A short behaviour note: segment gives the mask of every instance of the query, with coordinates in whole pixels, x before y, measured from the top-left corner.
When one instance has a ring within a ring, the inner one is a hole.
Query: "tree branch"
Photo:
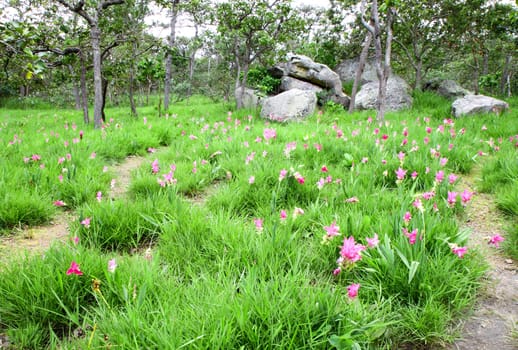
[[[110,6],[115,5],[122,4],[126,1],[124,0],[106,0],[101,3],[101,8],[104,9],[108,8]]]

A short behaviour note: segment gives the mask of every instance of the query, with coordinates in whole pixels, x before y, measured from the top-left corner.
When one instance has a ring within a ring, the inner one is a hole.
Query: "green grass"
[[[0,333],[6,333],[16,348],[174,348],[391,349],[410,345],[433,346],[454,340],[449,326],[475,301],[486,267],[477,251],[470,250],[460,259],[451,248],[464,246],[470,237],[456,223],[465,209],[459,194],[451,201],[456,176],[469,172],[478,161],[485,165],[482,178],[495,193],[499,207],[511,216],[516,215],[514,164],[517,149],[508,138],[514,135],[514,111],[496,118],[491,116],[450,120],[442,99],[426,94],[418,94],[415,110],[388,114],[384,124],[370,120],[373,112],[324,114],[301,123],[285,125],[269,123],[246,111],[228,112],[226,107],[199,97],[172,106],[168,117],[158,118],[154,107],[139,109],[140,118],[131,118],[126,108],[107,109],[110,120],[101,131],[82,124],[80,112],[56,110],[1,110],[0,155],[7,160],[0,165],[1,200],[1,228],[6,234],[19,225],[34,225],[49,221],[58,210],[70,210],[78,215],[68,230],[71,238],[77,237],[78,243],[55,244],[42,256],[13,257],[0,268]],[[142,166],[133,171],[128,196],[110,199],[107,194],[114,175],[104,168],[131,155],[147,156]],[[342,246],[348,237],[365,246],[358,261],[349,262]],[[78,263],[84,275],[65,274],[73,261]],[[505,245],[509,250],[518,238],[512,226]],[[348,286],[360,283],[358,297],[348,297]],[[367,247],[367,238],[379,237],[379,245]],[[108,271],[108,262],[115,258],[116,271]],[[53,206],[56,199],[66,202],[64,209]],[[326,234],[338,225],[340,236]],[[276,136],[267,140],[268,129],[274,129]],[[158,153],[149,152],[165,145]]]

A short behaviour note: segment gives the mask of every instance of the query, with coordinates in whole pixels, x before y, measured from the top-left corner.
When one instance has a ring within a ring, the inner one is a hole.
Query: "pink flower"
[[[436,173],[435,179],[437,183],[441,183],[444,179],[444,171],[440,170]]]
[[[92,218],[89,217],[85,218],[85,219],[81,221],[81,223],[85,228],[89,228],[90,226],[91,219]]]
[[[271,129],[267,128],[263,130],[263,136],[265,140],[275,139],[277,135],[275,129]]]
[[[323,165],[321,168],[321,172],[327,173],[328,171],[328,169],[326,165]]]
[[[387,134],[383,134],[382,136],[382,140],[385,141],[387,140],[389,136]]]
[[[462,205],[464,206],[470,201],[474,193],[467,190],[464,190],[462,194],[461,193],[461,197]]]
[[[425,131],[426,131],[427,134],[430,134],[432,132],[432,128],[430,127],[426,127]]]
[[[149,153],[155,153],[157,151],[156,148],[150,147],[147,149],[148,154]]]
[[[359,201],[360,200],[356,197],[354,196],[352,197],[351,197],[345,200],[345,202],[350,203],[358,203]]]
[[[80,238],[78,236],[74,236],[72,239],[72,241],[74,244],[75,245],[79,244]]]
[[[41,160],[41,156],[37,154],[33,154],[31,157],[32,161],[37,161]]]
[[[353,236],[344,239],[343,244],[341,248],[340,254],[343,259],[348,263],[354,263],[357,261],[361,260],[361,251],[366,250],[365,246],[358,244],[356,244]]]
[[[254,219],[254,224],[257,230],[260,232],[263,230],[263,220],[261,218],[258,218]]]
[[[54,206],[61,207],[66,206],[66,203],[60,200],[57,200],[53,202]]]
[[[58,177],[58,180],[61,182],[63,182],[63,178],[64,179],[62,174],[61,173]]]
[[[366,237],[366,241],[367,241],[369,247],[376,247],[379,243],[379,239],[377,234],[375,233],[373,238]]]
[[[98,191],[96,195],[96,198],[98,202],[101,202],[102,198],[102,192],[100,191]]]
[[[398,180],[403,180],[407,172],[407,171],[402,169],[402,168],[399,167],[397,171],[395,171],[396,175]]]
[[[408,233],[408,231],[406,228],[402,228],[403,232],[408,238],[411,245],[415,244],[417,236],[418,230],[419,229],[415,229]]]
[[[159,164],[157,159],[156,159],[152,162],[151,166],[153,175],[154,174],[155,174],[159,172],[160,170]]]
[[[108,272],[113,273],[114,273],[117,266],[116,260],[114,259],[112,259],[108,261],[108,269],[107,267]]]
[[[80,271],[80,268],[78,264],[74,261],[72,261],[70,267],[66,272],[67,276],[68,275],[74,274],[79,276],[83,275],[83,272]]]
[[[456,254],[459,258],[463,258],[464,255],[467,251],[467,247],[459,247],[453,244],[451,249],[454,254]]]
[[[95,159],[96,157],[96,152],[92,152],[90,156],[91,159]]]
[[[448,177],[448,182],[452,185],[456,182],[457,178],[457,176],[455,174],[451,173]]]
[[[435,196],[435,193],[433,192],[426,192],[422,194],[423,199],[428,200],[429,200]]]
[[[287,219],[287,214],[286,210],[281,210],[280,213],[280,217],[281,221],[283,221]]]
[[[316,184],[318,189],[320,190],[324,187],[325,183],[325,180],[322,178],[320,178],[318,182]]]
[[[411,177],[414,181],[418,176],[418,173],[415,171],[413,171],[411,175]]]
[[[454,206],[456,202],[457,192],[452,192],[448,191],[447,201],[449,206],[452,207]]]
[[[341,273],[341,269],[340,268],[336,268],[333,272],[333,275],[337,276],[337,275]]]
[[[498,234],[496,234],[489,238],[488,244],[490,244],[496,247],[497,248],[499,247],[499,243],[503,241],[504,241],[504,237],[503,237]]]
[[[333,221],[330,226],[324,226],[324,230],[325,230],[327,234],[325,235],[329,238],[334,237],[340,234],[339,232],[339,228],[340,229],[338,225],[336,225],[336,221]]]
[[[299,184],[303,184],[305,183],[305,179],[299,172],[295,172],[294,175],[295,178]]]
[[[359,288],[360,288],[360,284],[352,284],[347,287],[348,295],[349,298],[353,299],[357,297]]]
[[[406,212],[404,215],[403,219],[405,223],[406,224],[407,224],[411,221],[412,217],[410,212]]]
[[[248,180],[248,182],[249,184],[253,184],[255,181],[255,176],[250,176]]]
[[[279,174],[279,181],[281,181],[285,178],[286,178],[288,171],[284,169],[282,169]]]
[[[440,158],[440,164],[443,168],[445,166],[448,161],[448,159],[446,158]]]
[[[401,163],[402,162],[403,162],[405,158],[405,153],[403,152],[399,152],[397,156]]]

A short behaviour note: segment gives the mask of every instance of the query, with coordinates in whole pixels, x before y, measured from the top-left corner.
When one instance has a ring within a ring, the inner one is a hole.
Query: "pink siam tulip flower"
[[[160,170],[159,163],[158,164],[158,159],[156,159],[152,162],[151,166],[152,170],[151,168],[153,174],[157,174]]]
[[[114,273],[117,267],[117,264],[115,259],[112,259],[108,261],[108,269],[107,267],[108,272],[113,273]]]
[[[255,218],[257,219],[254,219],[254,224],[257,230],[257,231],[262,232],[263,230],[263,219],[259,218]]]
[[[303,209],[298,207],[295,207],[293,213],[293,215],[292,215],[294,219],[299,216],[304,215],[305,213]]]
[[[316,184],[318,189],[320,190],[324,187],[325,183],[325,182],[324,178],[320,178],[318,182]]]
[[[452,175],[451,173],[448,177],[448,180],[449,184],[453,185],[457,180],[457,176],[456,175],[452,173]]]
[[[341,273],[341,269],[339,268],[335,268],[337,269],[333,270],[333,275],[337,276],[337,275]]]
[[[314,147],[317,151],[318,152],[322,151],[322,145],[318,144],[315,144],[313,145]]]
[[[405,178],[407,171],[402,169],[402,168],[399,167],[395,172],[396,174],[397,179],[399,180],[403,180]]]
[[[280,217],[281,221],[283,221],[287,219],[287,214],[286,210],[281,210],[280,213]]]
[[[452,192],[448,191],[448,195],[447,200],[449,207],[453,207],[454,206],[456,202],[457,192]]]
[[[435,196],[435,193],[433,192],[426,192],[422,194],[422,198],[426,200],[429,200]]]
[[[41,160],[41,156],[37,154],[33,154],[31,157],[32,161],[39,161]]]
[[[360,284],[352,284],[347,287],[348,295],[348,297],[351,299],[353,299],[357,297],[360,286]]]
[[[95,159],[96,157],[96,152],[92,152],[90,156],[91,159]]]
[[[447,163],[448,161],[448,159],[446,158],[440,158],[440,166],[444,167]]]
[[[372,238],[366,237],[366,240],[368,244],[368,246],[372,248],[378,246],[379,242],[379,239],[377,234],[376,232]]]
[[[467,247],[458,247],[457,245],[453,244],[451,248],[452,252],[460,258],[463,258],[464,255],[467,251]]]
[[[474,193],[469,191],[466,188],[461,195],[461,201],[463,206],[464,206],[471,200]]]
[[[89,217],[86,218],[81,221],[81,223],[85,228],[89,228],[90,226],[91,218]]]
[[[413,171],[411,175],[411,177],[414,181],[418,176],[418,172],[417,171]]]
[[[435,180],[437,183],[441,183],[444,179],[444,171],[440,170],[436,173]]]
[[[323,165],[321,168],[321,172],[327,173],[328,171],[328,169],[326,165]]]
[[[67,206],[66,205],[66,203],[60,200],[57,200],[53,202],[54,206],[59,207]]]
[[[336,236],[340,234],[339,229],[340,229],[338,225],[336,225],[336,221],[333,221],[330,226],[324,226],[324,230],[326,231],[326,236],[327,238],[331,238]]]
[[[282,169],[279,174],[279,181],[281,181],[286,178],[288,171],[284,169]]]
[[[250,176],[248,180],[249,185],[250,184],[254,184],[255,180],[255,176]]]
[[[275,139],[277,136],[276,131],[277,130],[273,129],[266,128],[265,130],[264,128],[263,135],[264,139],[268,141],[268,140]]]
[[[352,197],[351,197],[345,200],[345,202],[350,203],[358,203],[359,201],[360,200],[356,197],[354,196]]]
[[[403,228],[402,230],[405,236],[409,239],[409,243],[412,245],[415,244],[417,236],[418,230],[418,229],[411,230],[410,234],[406,228]]]
[[[411,221],[412,217],[410,212],[406,212],[404,215],[403,219],[405,223],[406,224],[407,224]]]
[[[341,258],[344,259],[341,261],[347,264],[352,264],[362,259],[361,252],[367,248],[365,246],[356,243],[353,236],[344,239],[343,244],[340,251]]]
[[[297,181],[299,184],[303,184],[305,183],[305,179],[299,172],[295,172],[293,176],[294,176],[294,177]]]
[[[59,182],[63,182],[63,178],[64,179],[62,174],[61,173],[58,177]]]
[[[498,234],[496,234],[489,238],[488,244],[490,244],[496,247],[497,248],[499,247],[499,243],[504,241],[504,237],[503,237]]]
[[[403,152],[399,152],[397,156],[400,162],[403,162],[405,158],[405,153]]]
[[[101,202],[102,200],[102,192],[100,191],[98,191],[96,195],[96,198],[98,202]]]
[[[81,239],[77,236],[75,236],[72,238],[71,239],[74,244],[74,245],[78,245],[80,240]]]
[[[67,276],[68,275],[74,274],[79,276],[83,275],[83,271],[82,273],[79,266],[75,261],[72,261],[70,267],[66,272]]]

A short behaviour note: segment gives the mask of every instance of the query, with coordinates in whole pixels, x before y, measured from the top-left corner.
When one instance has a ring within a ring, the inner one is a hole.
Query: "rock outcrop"
[[[468,95],[473,94],[473,93],[459,85],[456,81],[452,80],[444,79],[435,79],[428,81],[423,85],[423,89],[425,90],[434,92],[446,98],[450,99],[454,99]]]
[[[315,92],[306,90],[295,89],[291,89],[275,96],[267,98],[263,101],[260,116],[273,121],[285,122],[294,121],[300,121],[314,113],[317,103],[317,98]]]
[[[394,111],[411,108],[413,100],[410,93],[412,88],[401,78],[396,76],[391,76],[387,82],[386,105],[386,109]],[[355,109],[363,110],[370,109],[376,109],[376,104],[378,95],[379,85],[378,81],[375,81],[362,85],[361,89],[357,94],[355,100]]]
[[[467,95],[454,101],[452,105],[452,113],[455,117],[459,117],[465,115],[470,115],[490,113],[500,114],[509,108],[509,105],[504,101],[499,100],[494,98],[482,95]]]

